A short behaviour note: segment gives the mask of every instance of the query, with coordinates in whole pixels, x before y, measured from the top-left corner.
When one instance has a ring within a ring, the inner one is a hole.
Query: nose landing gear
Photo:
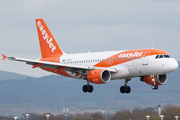
[[[154,90],[157,90],[158,89],[158,85],[156,85],[156,79],[154,78],[157,78],[157,75],[153,75],[151,76],[153,83],[153,84],[151,88]]]
[[[155,90],[159,89],[158,88],[158,85],[152,85],[152,89]]]

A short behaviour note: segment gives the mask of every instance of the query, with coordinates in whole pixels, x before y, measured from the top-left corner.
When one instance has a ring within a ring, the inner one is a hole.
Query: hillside
[[[94,88],[94,93],[82,93],[82,86],[87,82],[84,80],[77,80],[56,75],[47,76],[39,78],[28,78],[16,80],[13,79],[11,80],[0,81],[0,93],[1,97],[0,102],[1,107],[0,108],[0,115],[19,115],[26,112],[40,112],[38,113],[47,112],[51,112],[56,114],[61,113],[64,107],[68,107],[72,113],[74,112],[91,111],[101,109],[111,112],[115,112],[119,110],[126,109],[132,109],[136,107],[154,107],[160,104],[163,105],[169,103],[179,105],[180,97],[179,95],[180,91],[179,84],[180,86],[180,79],[179,81],[180,76],[179,71],[180,73],[180,67],[172,73],[168,74],[168,81],[165,85],[159,86],[159,90],[152,90],[150,85],[145,84],[145,83],[140,81],[138,77],[131,80],[128,84],[132,88],[132,92],[129,94],[121,94],[119,91],[120,86],[124,85],[124,80],[117,80],[111,81],[107,84],[99,85],[93,84]]]
[[[15,80],[24,79],[30,77],[30,76],[23,75],[11,72],[4,71],[0,70],[0,81],[5,80],[10,80],[14,79]]]

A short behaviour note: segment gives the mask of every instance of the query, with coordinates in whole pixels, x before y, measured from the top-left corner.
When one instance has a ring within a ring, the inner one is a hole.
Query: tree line
[[[150,116],[149,120],[160,120],[158,109],[158,107],[150,108],[152,107],[148,107],[144,108],[135,108],[132,110],[122,110],[115,113],[114,114],[110,113],[90,113],[86,112],[84,113],[68,114],[67,116],[63,115],[54,115],[50,113],[37,114],[35,113],[28,113],[30,114],[28,118],[28,120],[47,120],[46,116],[47,114],[50,115],[49,120],[147,120],[146,116],[148,115]],[[165,116],[164,119],[165,120],[175,120],[175,116],[180,116],[180,106],[175,106],[170,104],[166,104],[162,109],[162,110],[161,114]],[[13,119],[12,115],[11,117],[6,117],[0,116],[0,120],[11,120]],[[24,113],[18,120],[25,120],[27,119]]]

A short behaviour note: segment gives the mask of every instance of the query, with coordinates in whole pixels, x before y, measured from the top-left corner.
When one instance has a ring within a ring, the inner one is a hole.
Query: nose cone
[[[174,58],[171,63],[171,66],[170,67],[172,71],[176,70],[178,67],[178,63]]]

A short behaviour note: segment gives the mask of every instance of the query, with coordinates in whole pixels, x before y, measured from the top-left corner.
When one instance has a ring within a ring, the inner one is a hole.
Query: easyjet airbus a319
[[[6,59],[16,61],[24,62],[27,64],[32,65],[32,69],[38,67],[44,70],[55,73],[60,75],[77,79],[83,79],[88,83],[81,88],[85,92],[93,92],[93,86],[89,83],[100,84],[104,84],[109,82],[112,80],[121,79],[125,79],[125,84],[120,87],[120,93],[131,93],[131,87],[127,85],[130,80],[135,77],[140,77],[140,80],[152,86],[152,90],[157,90],[159,85],[164,85],[167,81],[167,74],[177,69],[178,65],[177,61],[173,58],[171,56],[168,52],[162,50],[156,49],[148,49],[126,50],[117,51],[99,52],[86,53],[74,54],[68,54],[64,53],[58,45],[54,38],[43,19],[36,19],[36,25],[38,33],[39,40],[42,57],[41,59],[35,60],[26,59],[14,57],[8,57],[3,54],[3,60]]]

